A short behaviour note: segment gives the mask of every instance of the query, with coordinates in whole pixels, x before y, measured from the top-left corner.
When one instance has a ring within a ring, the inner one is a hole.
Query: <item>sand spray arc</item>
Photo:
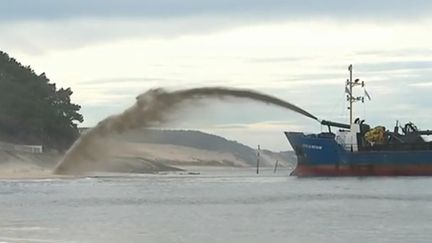
[[[230,97],[235,98],[247,99],[281,107],[291,110],[315,120],[319,120],[315,116],[297,106],[273,96],[250,90],[219,87],[201,87],[174,91],[170,91],[160,88],[152,89],[138,96],[135,104],[125,110],[121,114],[110,116],[101,121],[94,127],[81,136],[71,147],[63,158],[57,165],[53,172],[56,174],[81,174],[93,169],[92,164],[100,158],[106,151],[100,143],[100,139],[110,135],[119,134],[133,129],[160,125],[167,121],[167,115],[173,112],[178,108],[185,108],[192,103],[184,101],[194,101],[203,99],[226,98]]]

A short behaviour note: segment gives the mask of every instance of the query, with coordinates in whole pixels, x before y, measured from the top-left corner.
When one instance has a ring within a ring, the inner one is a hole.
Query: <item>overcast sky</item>
[[[364,80],[373,101],[355,105],[356,115],[363,117],[373,125],[384,125],[390,128],[397,119],[403,122],[413,121],[421,128],[431,128],[430,96],[432,86],[432,1],[420,0],[407,1],[299,0],[181,0],[160,0],[156,1],[134,0],[78,0],[72,1],[50,0],[0,0],[0,48],[26,65],[30,65],[37,73],[45,72],[50,79],[62,87],[71,87],[74,92],[73,101],[80,104],[85,118],[84,126],[92,126],[108,115],[120,112],[134,102],[136,95],[154,87],[174,89],[204,86],[228,86],[253,89],[275,95],[302,107],[320,118],[348,122],[344,85],[348,72],[347,67],[351,62],[354,66],[354,76]],[[197,106],[174,115],[170,127],[202,130],[236,140],[254,147],[258,144],[265,148],[285,150],[290,148],[282,132],[286,130],[317,132],[322,129],[319,124],[294,113],[260,104],[233,100],[204,102]]]

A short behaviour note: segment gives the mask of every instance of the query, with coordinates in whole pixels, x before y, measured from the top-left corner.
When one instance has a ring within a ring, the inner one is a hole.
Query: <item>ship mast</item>
[[[364,81],[360,82],[359,83],[359,79],[355,79],[353,82],[353,77],[352,73],[353,71],[353,67],[351,63],[348,67],[348,69],[350,73],[349,79],[347,79],[346,84],[345,91],[347,94],[347,101],[349,102],[349,106],[348,109],[350,114],[349,121],[351,125],[353,122],[353,103],[357,101],[365,102],[364,101],[364,96],[360,96],[356,97],[353,96],[353,87],[360,85],[364,88]],[[370,97],[368,93],[367,93],[365,89],[364,92],[368,99],[370,100]]]
[[[352,124],[352,119],[353,121],[352,115],[353,117],[353,101],[352,90],[353,86],[352,77],[352,64],[350,64],[348,68],[349,72],[350,72],[349,83],[349,108],[348,108],[350,112],[350,117],[349,124]]]

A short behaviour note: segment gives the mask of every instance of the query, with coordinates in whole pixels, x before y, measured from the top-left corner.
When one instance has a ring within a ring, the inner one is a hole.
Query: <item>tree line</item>
[[[83,122],[83,117],[79,112],[80,106],[71,102],[71,96],[73,93],[70,88],[57,88],[55,83],[50,82],[45,73],[37,74],[28,66],[24,66],[5,52],[0,51],[0,140],[21,144],[41,144],[46,147],[62,150],[68,148],[79,135],[77,124]]]

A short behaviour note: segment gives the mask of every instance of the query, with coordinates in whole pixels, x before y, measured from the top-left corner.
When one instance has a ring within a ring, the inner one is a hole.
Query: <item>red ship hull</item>
[[[298,165],[291,173],[291,175],[298,176],[432,176],[432,165],[406,165],[402,166],[398,165],[391,165],[379,166],[375,165],[355,166],[341,166],[337,167],[333,165],[322,165],[316,166]]]

